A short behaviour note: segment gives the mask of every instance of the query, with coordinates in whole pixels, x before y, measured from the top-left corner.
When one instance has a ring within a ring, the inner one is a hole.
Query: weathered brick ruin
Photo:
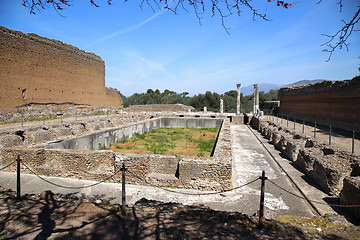
[[[92,53],[81,50],[75,47],[56,40],[45,38],[32,33],[24,33],[8,29],[4,27],[0,26],[0,66],[1,64],[0,77],[1,84],[0,93],[0,111],[12,111],[17,107],[35,103],[45,104],[52,103],[58,104],[67,103],[89,105],[96,107],[122,107],[123,102],[117,90],[105,87],[105,63],[100,57]]]
[[[297,117],[298,118],[323,123],[341,128],[360,130],[360,77],[358,76],[350,80],[331,82],[333,81],[326,81],[319,83],[306,86],[298,86],[287,88],[282,88],[279,90],[280,106],[280,114],[284,114]]]

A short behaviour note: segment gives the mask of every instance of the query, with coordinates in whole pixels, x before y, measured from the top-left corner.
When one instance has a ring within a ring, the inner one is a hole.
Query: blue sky
[[[105,61],[106,71],[106,86],[116,88],[128,97],[137,92],[144,92],[148,89],[171,90],[178,92],[190,92],[190,95],[212,91],[223,93],[230,90],[236,90],[236,84],[240,82],[244,86],[256,83],[288,84],[301,80],[323,79],[332,80],[350,79],[359,74],[360,60],[360,32],[354,32],[350,38],[349,52],[344,49],[335,51],[330,62],[326,62],[328,55],[320,45],[328,40],[320,34],[333,34],[341,27],[341,19],[349,20],[353,15],[360,4],[360,0],[344,0],[344,9],[339,13],[339,7],[334,0],[323,0],[322,4],[317,4],[318,0],[299,1],[290,8],[277,7],[275,3],[269,3],[265,0],[252,1],[260,11],[266,12],[271,21],[252,20],[252,14],[244,7],[240,18],[236,15],[226,18],[225,23],[229,30],[230,36],[223,28],[219,16],[212,17],[209,10],[203,15],[201,26],[192,11],[180,11],[177,15],[165,10],[152,12],[145,4],[142,11],[139,6],[140,1],[125,1],[113,0],[113,6],[108,6],[105,0],[98,0],[100,8],[92,7],[88,0],[75,0],[71,2],[72,6],[60,12],[64,17],[60,16],[51,8],[31,16],[28,9],[22,6],[22,0],[0,0],[0,25],[23,32],[32,32],[45,37],[59,40],[98,55]]]

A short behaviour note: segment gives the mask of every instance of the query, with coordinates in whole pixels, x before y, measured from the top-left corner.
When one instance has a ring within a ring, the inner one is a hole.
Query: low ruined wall
[[[360,77],[356,77],[351,80],[333,82],[331,81],[326,81],[319,83],[306,86],[299,86],[283,88],[279,89],[280,107],[280,114],[288,115],[307,120],[352,130],[360,130]]]
[[[130,111],[135,111],[154,112],[187,112],[190,110],[191,112],[195,112],[195,108],[181,104],[149,104],[147,105],[134,105],[130,106],[125,110]]]
[[[128,139],[133,137],[137,134],[142,134],[149,131],[160,128],[220,128],[223,121],[222,119],[188,118],[176,118],[164,117],[162,118],[157,118],[133,124],[131,124],[117,128],[110,129],[102,131],[98,131],[93,133],[60,141],[53,142],[41,145],[35,146],[37,147],[51,149],[77,149],[81,150],[100,149],[111,145],[121,140]]]
[[[0,149],[0,161],[2,166],[6,166],[13,161],[19,156],[25,164],[32,168],[37,174],[63,177],[70,177],[80,179],[97,180],[101,180],[114,175],[111,179],[116,182],[121,182],[121,174],[119,171],[123,162],[125,163],[128,170],[126,178],[128,183],[184,188],[204,190],[222,190],[232,188],[232,183],[231,179],[232,173],[232,156],[230,126],[229,119],[224,119],[222,126],[217,139],[217,143],[213,157],[197,157],[181,155],[173,156],[165,155],[143,154],[115,153],[110,151],[92,150],[68,150],[17,147],[5,148]],[[15,171],[15,164],[9,168],[5,171]],[[26,173],[32,173],[23,167],[22,171]],[[215,122],[222,121],[221,119],[210,119]],[[140,129],[136,123],[133,130]],[[146,121],[140,124],[146,125],[150,121]],[[152,122],[162,121],[158,120]]]
[[[93,118],[79,121],[67,122],[64,119],[64,123],[55,123],[39,126],[32,126],[21,128],[14,130],[7,130],[0,132],[0,148],[24,145],[22,146],[34,145],[52,141],[57,141],[68,138],[91,133],[97,131],[104,129],[112,128],[138,122],[144,119],[144,116],[138,115],[134,115],[130,116],[126,115],[120,115],[118,116],[113,116],[97,118]]]
[[[354,155],[344,152],[329,145],[320,143],[308,136],[306,136],[292,129],[287,128],[275,123],[266,121],[260,121],[258,119],[253,122],[258,125],[258,128],[262,135],[272,143],[280,151],[306,174],[311,177],[321,190],[329,194],[335,196],[340,196],[341,201],[345,204],[354,205],[360,205],[360,197],[360,159]],[[360,216],[360,208],[354,209],[350,209]]]

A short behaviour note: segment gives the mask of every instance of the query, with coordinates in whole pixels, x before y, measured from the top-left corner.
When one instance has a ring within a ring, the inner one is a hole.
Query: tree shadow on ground
[[[27,196],[21,201],[16,201],[14,193],[3,194],[1,199],[0,232],[0,239],[15,239],[19,238],[34,239],[155,239],[308,239],[313,237],[299,228],[273,220],[266,220],[263,228],[259,229],[256,220],[240,213],[217,211],[202,207],[188,206],[172,203],[164,203],[156,201],[141,199],[131,208],[127,208],[126,216],[121,215],[120,206],[101,203],[97,204],[81,199],[74,199],[66,200],[53,196],[51,191],[40,196]],[[316,235],[317,239],[342,239],[334,235]]]

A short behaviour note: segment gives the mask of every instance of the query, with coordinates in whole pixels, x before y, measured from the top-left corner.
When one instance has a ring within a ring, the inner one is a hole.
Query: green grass
[[[119,150],[125,152],[159,154],[187,154],[201,157],[210,156],[216,141],[216,134],[219,129],[215,128],[175,128],[164,128],[155,130],[142,134],[137,134],[132,139],[118,141],[113,147],[109,147],[106,149]]]

